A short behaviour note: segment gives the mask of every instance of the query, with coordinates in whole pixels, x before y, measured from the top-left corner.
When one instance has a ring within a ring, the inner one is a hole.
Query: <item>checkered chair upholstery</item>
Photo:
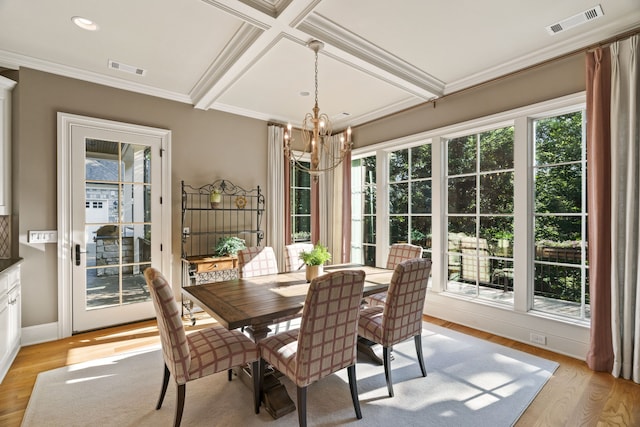
[[[238,269],[240,278],[249,278],[251,277],[279,273],[277,263],[274,251],[272,247],[267,246],[265,247],[251,247],[238,251]]]
[[[421,258],[424,249],[420,246],[409,244],[396,243],[390,247],[386,266],[387,269],[394,269],[400,263],[408,259]],[[365,301],[368,306],[384,306],[388,293],[384,292],[368,296]]]
[[[314,245],[311,243],[293,243],[295,244],[285,245],[285,271],[289,272],[292,271],[304,271],[306,267],[305,263],[299,258],[300,253],[304,251],[308,252],[312,250]]]
[[[253,372],[257,374],[259,354],[257,345],[247,337],[238,331],[230,331],[219,325],[204,329],[194,331],[187,335],[182,320],[179,306],[176,302],[172,288],[161,273],[153,268],[146,268],[144,275],[151,294],[156,313],[165,365],[163,383],[156,409],[160,409],[166,392],[170,376],[172,376],[178,388],[178,399],[174,422],[175,427],[180,425],[182,416],[187,382],[223,371],[228,371],[233,367],[252,363]],[[254,409],[258,414],[260,405],[258,375],[254,375]]]
[[[431,268],[431,261],[423,258],[405,260],[396,266],[387,293],[387,300],[384,306],[367,307],[361,310],[358,326],[358,334],[365,339],[383,346],[383,361],[388,391],[390,398],[394,396],[391,377],[390,360],[392,346],[408,339],[414,337],[417,355],[423,378],[426,374],[422,352],[421,334],[422,330],[422,316],[428,281]]]
[[[364,283],[365,273],[360,270],[344,270],[326,274],[313,279],[310,285],[303,308],[300,328],[288,331],[265,338],[258,343],[261,355],[260,368],[263,374],[266,362],[292,380],[297,385],[297,394],[299,425],[306,426],[306,392],[307,386],[343,368],[347,367],[352,399],[357,418],[361,418],[355,375],[355,368],[357,348],[357,329],[359,309]]]

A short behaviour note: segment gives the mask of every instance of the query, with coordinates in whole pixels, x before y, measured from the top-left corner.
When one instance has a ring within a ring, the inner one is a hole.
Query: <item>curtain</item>
[[[323,172],[319,177],[317,194],[318,204],[319,242],[327,246],[332,255],[332,263],[340,263],[350,259],[350,225],[351,217],[350,180],[350,155],[347,153],[341,165],[332,170]],[[333,160],[339,157],[342,146],[340,139],[341,133],[328,138],[325,142],[326,149],[321,160],[320,169],[329,167]],[[345,239],[348,239],[348,246],[349,250],[345,250]]]
[[[285,152],[283,162],[283,198],[282,202],[283,206],[284,224],[284,244],[287,245],[293,243],[292,234],[293,234],[292,225],[292,216],[290,199],[291,195],[291,155]]]
[[[342,263],[349,263],[351,260],[350,254],[351,250],[351,193],[351,151],[348,151],[345,156],[342,166],[343,171],[342,194],[342,203],[343,209],[341,215],[343,219],[341,236],[340,237],[341,241]]]
[[[284,139],[284,129],[278,125],[268,125],[268,148],[267,152],[268,158],[267,183],[266,200],[265,200],[267,216],[266,239],[266,246],[271,246],[274,250],[279,268],[284,268],[285,223],[283,219],[285,218],[285,210],[283,200],[285,200],[284,189],[284,175],[286,167],[283,143]]]
[[[589,172],[587,176],[588,210],[588,229],[589,243],[588,247],[590,299],[591,317],[590,346],[586,359],[589,368],[598,371],[610,371],[613,363],[613,352],[611,342],[611,308],[610,297],[611,263],[611,214],[610,127],[610,64],[608,48],[599,48],[587,53],[586,63],[587,89],[587,155]]]
[[[639,36],[635,36],[611,44],[611,84],[612,90],[611,105],[612,174],[613,178],[612,189],[612,271],[611,277],[612,339],[614,357],[612,373],[615,377],[622,377],[640,384],[640,270],[638,266],[640,259],[640,144],[638,116],[640,112],[639,101],[638,69],[640,65]]]

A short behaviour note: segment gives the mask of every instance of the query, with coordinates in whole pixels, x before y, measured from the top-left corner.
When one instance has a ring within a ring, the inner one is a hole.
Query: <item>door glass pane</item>
[[[96,309],[138,302],[145,302],[150,300],[142,272],[151,264],[151,218],[150,149],[146,146],[95,140],[86,140],[85,228],[86,260],[86,309]]]
[[[87,181],[110,182],[117,182],[119,173],[118,170],[118,143],[114,142],[89,139],[86,142],[85,175]]]

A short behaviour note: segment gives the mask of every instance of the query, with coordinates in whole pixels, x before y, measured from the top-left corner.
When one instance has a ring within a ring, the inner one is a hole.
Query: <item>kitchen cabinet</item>
[[[21,334],[21,300],[20,267],[18,264],[14,264],[0,272],[0,383],[8,371],[20,348]]]
[[[11,92],[16,82],[0,75],[0,170],[0,215],[11,215]]]

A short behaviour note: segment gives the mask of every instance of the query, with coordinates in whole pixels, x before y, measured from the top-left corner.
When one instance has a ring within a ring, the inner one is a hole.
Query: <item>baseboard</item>
[[[58,334],[58,325],[57,321],[52,323],[44,324],[27,327],[23,327],[21,330],[21,345],[23,346],[35,344],[52,341],[59,339]]]
[[[585,360],[589,345],[589,328],[538,316],[531,313],[521,313],[506,309],[463,300],[443,294],[430,293],[427,297],[424,313],[428,315],[531,345],[549,350],[581,360]],[[544,344],[537,344],[531,340],[533,334],[544,337]]]

